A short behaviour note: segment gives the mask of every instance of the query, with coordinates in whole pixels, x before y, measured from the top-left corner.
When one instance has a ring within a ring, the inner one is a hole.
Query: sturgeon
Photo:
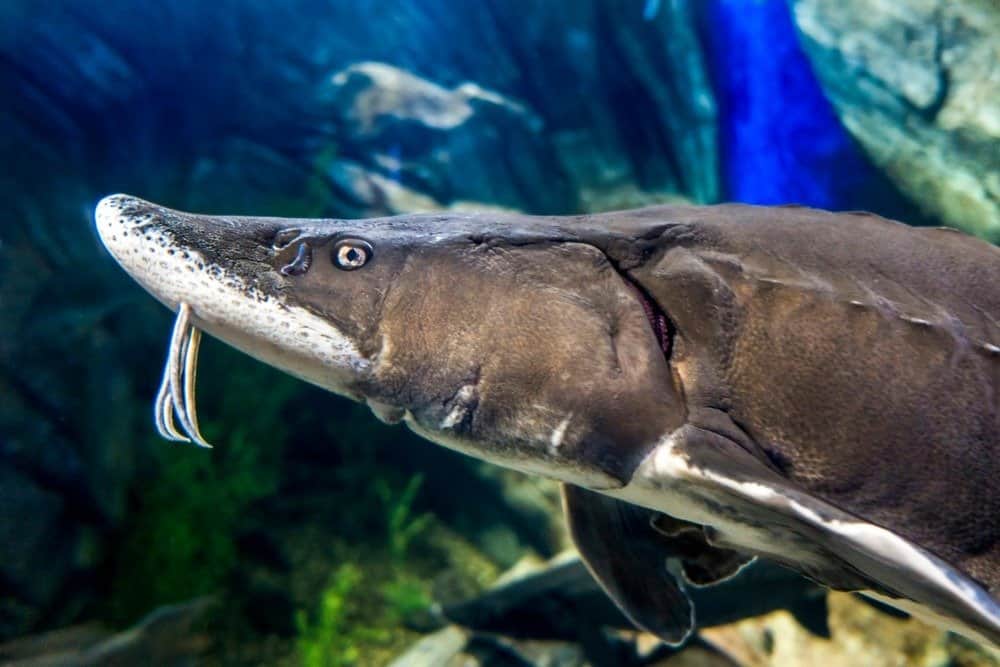
[[[480,459],[561,481],[571,534],[591,573],[635,625],[677,645],[696,627],[688,589],[726,580],[757,556],[788,566],[833,589],[859,591],[989,645],[1000,646],[1000,250],[976,238],[945,229],[914,228],[867,213],[833,213],[799,207],[665,206],[597,215],[542,217],[488,213],[441,213],[356,220],[207,216],[180,212],[122,194],[100,201],[95,223],[106,248],[131,276],[178,316],[155,412],[158,429],[168,438],[206,444],[197,427],[194,381],[201,330],[296,377],[368,405],[383,422],[402,423],[429,440]]]

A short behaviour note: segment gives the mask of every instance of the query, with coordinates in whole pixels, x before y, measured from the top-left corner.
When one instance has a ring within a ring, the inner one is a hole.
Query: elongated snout
[[[270,267],[268,243],[280,227],[277,219],[195,215],[172,210],[137,198],[119,194],[106,197],[99,202],[95,215],[97,229],[105,246],[124,269],[156,297],[175,310],[179,302],[206,301],[206,306],[218,307],[220,288],[225,287],[245,292],[262,287],[261,282],[267,280]]]
[[[276,218],[252,218],[196,215],[176,211],[130,196],[118,194],[102,198],[95,211],[96,226],[104,245],[129,275],[174,312],[182,302],[190,306],[194,325],[252,356],[326,389],[353,396],[350,388],[369,366],[354,343],[330,321],[286,300],[282,292],[284,277],[275,266],[274,238],[290,221]]]
[[[191,287],[182,282],[183,271],[178,271],[183,263],[190,263],[191,267],[204,260],[196,250],[191,248],[180,249],[168,227],[164,209],[153,204],[127,195],[117,194],[102,198],[95,211],[96,227],[103,244],[125,271],[172,310],[176,310],[180,301],[190,297]]]

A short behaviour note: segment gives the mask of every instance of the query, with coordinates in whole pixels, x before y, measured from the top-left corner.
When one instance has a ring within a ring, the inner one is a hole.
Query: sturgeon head
[[[198,330],[202,330],[262,361],[340,395],[368,403],[384,422],[405,421],[414,431],[438,443],[502,465],[598,489],[619,487],[661,434],[679,426],[684,417],[665,358],[666,322],[639,290],[622,275],[601,249],[567,230],[563,219],[497,215],[422,215],[362,220],[305,220],[191,215],[120,194],[102,199],[96,211],[97,229],[107,249],[132,277],[179,316],[157,409],[157,421],[165,435],[202,442],[193,405],[193,379]]]

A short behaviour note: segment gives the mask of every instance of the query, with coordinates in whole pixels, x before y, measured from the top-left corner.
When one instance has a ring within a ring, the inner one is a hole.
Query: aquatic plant
[[[386,604],[388,615],[398,623],[405,623],[419,614],[426,612],[431,606],[433,601],[424,582],[417,578],[400,573],[396,573],[395,577],[380,587],[380,592]]]
[[[300,610],[296,616],[296,623],[299,633],[296,644],[302,667],[339,667],[357,664],[362,654],[363,644],[384,642],[389,638],[386,630],[364,625],[353,620],[352,616],[358,612],[358,601],[354,594],[364,578],[361,568],[352,563],[345,563],[336,569],[322,595],[318,611],[312,618],[304,611]]]
[[[385,479],[378,479],[376,490],[386,511],[387,546],[392,560],[398,563],[404,560],[414,539],[426,530],[433,517],[427,512],[418,516],[413,516],[413,504],[423,481],[423,475],[417,474],[412,477],[398,494]]]
[[[426,584],[408,573],[406,560],[414,541],[425,536],[434,518],[429,512],[414,516],[413,506],[424,479],[420,473],[410,478],[400,491],[395,491],[385,478],[378,479],[376,490],[385,510],[386,545],[392,572],[389,578],[380,588],[382,598],[386,605],[388,616],[397,623],[403,623],[429,608],[432,603]]]
[[[340,564],[333,567],[320,594],[296,613],[296,651],[302,664],[328,666],[383,664],[415,639],[413,627],[431,622],[428,613],[434,601],[431,591],[442,577],[448,580],[448,588],[469,589],[468,579],[479,579],[466,572],[466,564],[479,564],[484,558],[459,536],[451,533],[429,513],[416,513],[414,507],[424,478],[418,474],[404,481],[385,469],[371,472],[378,475],[368,485],[374,511],[368,518],[383,525],[384,534],[357,535],[347,542],[340,534],[318,550],[316,539],[305,539],[307,548],[313,555],[306,560],[331,558]],[[491,565],[486,579],[491,580],[497,573]],[[313,568],[305,565],[300,571],[304,575]]]

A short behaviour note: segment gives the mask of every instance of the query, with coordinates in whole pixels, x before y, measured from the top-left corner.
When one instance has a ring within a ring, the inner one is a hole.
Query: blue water
[[[823,91],[798,39],[785,0],[711,0],[702,26],[708,46],[719,108],[724,198],[756,204],[799,203],[828,209],[861,208],[869,182],[878,177],[874,169],[842,125]]]

